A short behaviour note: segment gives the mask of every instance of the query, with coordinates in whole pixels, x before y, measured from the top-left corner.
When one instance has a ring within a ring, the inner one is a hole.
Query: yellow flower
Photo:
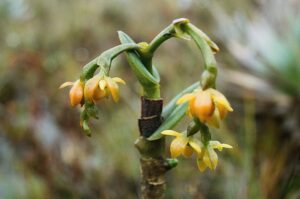
[[[79,104],[82,104],[83,97],[84,83],[79,80],[74,81],[76,82],[67,82],[63,83],[60,87],[60,89],[68,86],[72,86],[69,93],[70,103],[73,106],[75,106]]]
[[[117,102],[119,99],[119,87],[117,83],[120,83],[125,84],[125,81],[118,77],[110,78],[112,77],[104,76],[97,75],[87,81],[84,90],[84,97],[88,100],[94,103],[99,100],[109,95],[109,93],[111,94],[114,101]]]
[[[193,150],[195,150],[197,154],[200,154],[201,153],[201,149],[203,146],[203,144],[197,139],[192,136],[187,136],[186,133],[179,133],[175,131],[171,130],[166,130],[161,133],[161,134],[166,135],[173,136],[177,137],[171,142],[170,147],[171,157],[174,158],[178,157],[178,156],[182,155],[186,157],[190,157],[193,153]]]
[[[220,120],[224,119],[228,112],[234,111],[224,95],[215,89],[209,88],[210,89],[203,90],[199,89],[191,93],[183,95],[177,102],[177,104],[181,104],[186,102],[188,101],[189,102],[189,106],[188,111],[189,115],[193,117],[197,117],[201,122],[206,123],[217,128],[219,127]]]
[[[218,158],[217,153],[213,150],[215,149],[219,149],[217,150],[222,151],[223,148],[231,148],[233,147],[227,144],[223,144],[218,141],[209,141],[208,145],[207,146],[203,148],[202,152],[199,154],[198,155],[197,162],[198,168],[201,172],[205,171],[205,170],[207,167],[212,170],[215,170],[218,163]]]

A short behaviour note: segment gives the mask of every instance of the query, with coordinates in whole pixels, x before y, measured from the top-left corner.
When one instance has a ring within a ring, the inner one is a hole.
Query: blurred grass
[[[222,129],[214,132],[213,138],[234,146],[234,150],[220,154],[220,162],[216,171],[202,174],[197,170],[195,160],[180,159],[180,165],[168,174],[167,198],[222,198],[226,199],[239,198],[288,198],[293,199],[299,197],[299,121],[300,116],[298,79],[300,65],[299,56],[299,26],[296,20],[298,5],[296,1],[276,1],[278,5],[268,8],[269,2],[232,0],[225,3],[217,1],[167,0],[139,1],[135,0],[87,1],[80,0],[50,1],[28,0],[1,0],[0,8],[0,108],[0,198],[138,198],[139,171],[138,155],[132,144],[138,135],[137,121],[140,105],[139,99],[140,89],[123,56],[114,61],[111,75],[123,77],[128,84],[121,88],[121,103],[115,104],[109,100],[99,103],[100,119],[93,122],[93,138],[86,138],[79,128],[79,111],[68,106],[67,91],[58,90],[58,86],[63,82],[77,78],[83,65],[106,49],[118,44],[117,30],[123,30],[137,41],[150,41],[157,33],[174,19],[180,17],[186,17],[203,30],[221,47],[221,52],[216,55],[221,69],[219,83],[221,89],[229,96],[235,112],[229,116]],[[154,61],[161,73],[162,95],[166,102],[181,89],[196,81],[199,77],[202,61],[199,51],[194,44],[174,39],[165,44],[157,51]],[[271,92],[263,86],[256,86],[254,90],[240,84],[251,85],[258,82],[250,81],[247,75],[256,76],[277,92]],[[233,78],[232,69],[240,72],[238,78]],[[177,128],[184,129],[185,121]],[[282,94],[287,100],[282,101]]]

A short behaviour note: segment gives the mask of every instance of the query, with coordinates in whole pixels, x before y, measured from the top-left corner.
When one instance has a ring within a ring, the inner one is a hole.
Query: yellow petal
[[[193,114],[192,114],[190,106],[188,106],[188,108],[186,112],[187,115],[192,119],[193,118]]]
[[[200,141],[195,138],[193,138],[193,137],[189,139],[189,145],[196,151],[198,155],[201,153],[202,149],[200,149],[204,146],[203,145]]]
[[[208,153],[212,168],[212,170],[215,170],[218,163],[218,157],[215,151],[210,147],[208,147]]]
[[[217,109],[215,109],[213,114],[212,116],[207,118],[205,122],[209,125],[213,127],[218,128],[220,127],[220,117],[219,110]]]
[[[198,158],[197,159],[197,163],[198,169],[201,171],[199,172],[204,172],[206,170],[207,166],[202,159]]]
[[[173,130],[165,130],[160,133],[164,135],[175,136],[176,137],[183,136],[182,133],[177,132]]]
[[[101,90],[104,90],[107,85],[106,81],[103,79],[99,81],[99,86]]]
[[[228,149],[234,148],[230,145],[226,144],[221,144],[223,148],[230,148]]]
[[[59,89],[60,89],[70,86],[74,85],[74,82],[67,82],[63,83],[62,85],[60,85]]]
[[[192,148],[190,146],[186,146],[183,152],[183,156],[187,158],[192,156],[193,152]]]
[[[222,106],[227,110],[231,112],[233,111],[233,110],[230,104],[224,95],[218,91],[214,89],[211,88],[207,90],[212,94],[212,96],[213,98],[216,103]]]
[[[216,103],[216,106],[219,111],[220,115],[220,119],[223,120],[226,116],[228,112],[228,111],[225,107],[220,104]]]
[[[209,155],[207,151],[206,150],[203,157],[203,161],[207,166],[208,167],[212,170],[212,165]]]
[[[181,136],[176,138],[171,142],[170,147],[171,157],[174,158],[178,157],[179,155],[183,154],[184,151],[188,142],[188,139],[185,137]]]
[[[126,84],[124,80],[118,77],[113,77],[115,78],[112,78],[114,82],[124,84],[125,85]]]
[[[119,98],[119,87],[116,82],[115,82],[111,79],[113,78],[107,77],[105,79],[107,83],[108,87],[114,101],[117,102],[118,102]]]
[[[228,149],[234,148],[232,146],[227,144],[223,144],[218,141],[210,141],[209,144],[213,149],[219,149],[217,150],[222,151],[223,148],[230,148]]]
[[[195,94],[193,93],[188,93],[190,94],[186,94],[181,97],[177,100],[176,104],[182,104],[188,101],[189,101],[195,97]]]
[[[89,100],[89,101],[94,102],[94,93],[97,88],[101,77],[99,76],[95,76],[93,77],[86,82],[84,89],[84,97]]]

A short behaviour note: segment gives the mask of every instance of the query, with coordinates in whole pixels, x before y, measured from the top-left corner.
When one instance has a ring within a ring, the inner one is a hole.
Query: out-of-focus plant
[[[69,94],[70,102],[72,106],[80,105],[82,108],[80,124],[89,137],[91,133],[88,122],[92,118],[98,119],[98,111],[97,102],[103,100],[111,95],[115,102],[119,100],[119,87],[117,83],[125,84],[124,80],[118,77],[111,78],[109,75],[113,59],[123,52],[125,52],[132,71],[137,78],[143,89],[143,93],[141,97],[142,108],[141,113],[141,117],[138,121],[140,133],[140,137],[136,140],[135,144],[141,155],[140,161],[142,174],[141,195],[142,198],[162,198],[164,194],[165,186],[164,176],[166,172],[177,165],[177,160],[173,158],[177,158],[181,154],[189,158],[194,152],[197,157],[198,170],[203,171],[207,168],[214,170],[218,162],[218,157],[214,149],[232,148],[230,145],[211,140],[211,132],[209,127],[219,128],[220,122],[224,119],[228,112],[233,111],[229,103],[223,94],[216,90],[217,67],[214,54],[220,50],[217,45],[203,32],[184,18],[180,18],[175,20],[154,38],[150,43],[143,42],[136,44],[128,35],[123,32],[119,31],[119,38],[122,44],[105,51],[93,60],[84,66],[79,79],[74,82],[66,82],[60,87],[72,86]],[[163,108],[160,90],[160,77],[156,67],[151,63],[155,52],[162,43],[173,37],[188,40],[192,39],[200,50],[202,54],[204,62],[204,69],[199,81],[184,90],[172,99],[164,109]],[[190,116],[191,121],[186,130],[181,133],[171,130],[183,117],[187,109]],[[165,140],[164,135],[169,135],[177,137],[172,142],[170,148],[172,158],[165,158]],[[200,139],[196,136],[200,133]]]

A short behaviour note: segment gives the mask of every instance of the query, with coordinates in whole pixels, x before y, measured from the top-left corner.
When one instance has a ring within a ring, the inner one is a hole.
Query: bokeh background
[[[111,75],[122,77],[128,84],[121,89],[121,103],[114,104],[110,99],[99,103],[100,119],[92,122],[93,137],[89,138],[84,135],[79,126],[79,109],[69,108],[68,90],[57,90],[62,82],[78,79],[82,66],[105,50],[119,44],[117,30],[122,30],[131,36],[136,42],[149,41],[175,18],[185,17],[209,35],[219,46],[221,50],[216,56],[219,68],[218,87],[229,98],[235,111],[230,114],[220,130],[214,130],[213,138],[234,146],[233,150],[220,153],[220,161],[216,171],[201,173],[197,170],[195,159],[179,158],[180,164],[167,175],[167,198],[182,199],[280,199],[300,199],[300,162],[299,158],[300,140],[300,2],[296,0],[230,0],[224,1],[214,0],[153,0],[149,1],[133,0],[53,0],[49,1],[31,0],[0,0],[0,7],[0,198],[6,199],[77,198],[138,198],[139,182],[139,167],[138,154],[133,144],[138,135],[137,122],[140,106],[139,98],[140,88],[123,56],[114,60]],[[154,62],[161,73],[162,95],[166,102],[179,91],[199,79],[202,65],[201,55],[194,43],[173,39],[162,45],[156,53]],[[187,123],[183,121],[177,129],[182,130]]]

